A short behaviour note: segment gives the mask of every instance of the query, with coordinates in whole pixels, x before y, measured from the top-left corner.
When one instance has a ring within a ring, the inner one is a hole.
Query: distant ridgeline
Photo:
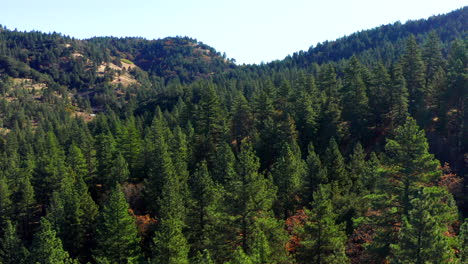
[[[320,44],[277,61],[259,65],[239,65],[205,44],[186,37],[158,39],[99,37],[81,40],[55,33],[19,32],[0,27],[0,263],[228,263],[232,264],[343,263],[468,263],[467,183],[468,137],[467,111],[468,83],[468,7],[444,15],[378,27]]]

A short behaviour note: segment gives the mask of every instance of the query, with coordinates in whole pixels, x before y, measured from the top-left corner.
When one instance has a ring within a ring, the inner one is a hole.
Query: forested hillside
[[[55,33],[23,32],[0,27],[0,263],[118,263],[199,264],[376,263],[468,263],[468,202],[466,198],[468,171],[467,81],[468,77],[468,11],[466,7],[447,14],[416,21],[386,25],[321,44],[278,61],[259,65],[239,65],[207,45],[187,37],[174,37],[157,40],[105,37],[81,40]]]

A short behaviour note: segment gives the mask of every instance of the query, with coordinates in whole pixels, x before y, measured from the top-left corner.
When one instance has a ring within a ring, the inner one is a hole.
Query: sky
[[[0,0],[0,24],[12,30],[28,31],[35,30],[46,32],[57,32],[81,39],[89,38],[94,36],[141,37],[156,39],[172,36],[187,36],[198,40],[235,59],[239,65],[266,62],[283,58],[300,50],[308,50],[310,46],[328,40],[333,40],[355,32],[399,21],[404,22],[446,13],[468,5],[468,0],[322,0],[191,0],[80,0],[76,1],[64,0]]]

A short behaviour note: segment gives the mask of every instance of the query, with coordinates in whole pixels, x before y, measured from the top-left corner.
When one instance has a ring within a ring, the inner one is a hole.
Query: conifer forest
[[[256,65],[241,65],[200,41],[187,37],[171,37],[155,40],[133,37],[97,37],[81,40],[58,33],[24,32],[0,26],[0,264],[7,264],[128,264],[385,264],[468,264],[468,6],[452,12],[424,19],[385,25],[321,43],[280,60]]]

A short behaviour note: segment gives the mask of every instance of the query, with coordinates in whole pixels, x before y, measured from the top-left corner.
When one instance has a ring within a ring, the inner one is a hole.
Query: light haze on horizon
[[[399,21],[404,22],[446,13],[468,5],[468,0],[405,0],[384,1],[358,0],[330,0],[326,1],[302,0],[279,1],[275,0],[245,0],[229,1],[201,0],[197,1],[179,0],[135,0],[131,1],[87,0],[76,1],[56,0],[16,0],[3,2],[0,11],[0,23],[8,28],[23,31],[36,30],[46,32],[55,32],[81,39],[97,36],[142,37],[149,39],[156,39],[172,36],[187,36],[198,40],[235,59],[238,64],[260,63],[280,59],[300,50],[308,50],[310,46],[328,40],[333,40],[355,32]]]

